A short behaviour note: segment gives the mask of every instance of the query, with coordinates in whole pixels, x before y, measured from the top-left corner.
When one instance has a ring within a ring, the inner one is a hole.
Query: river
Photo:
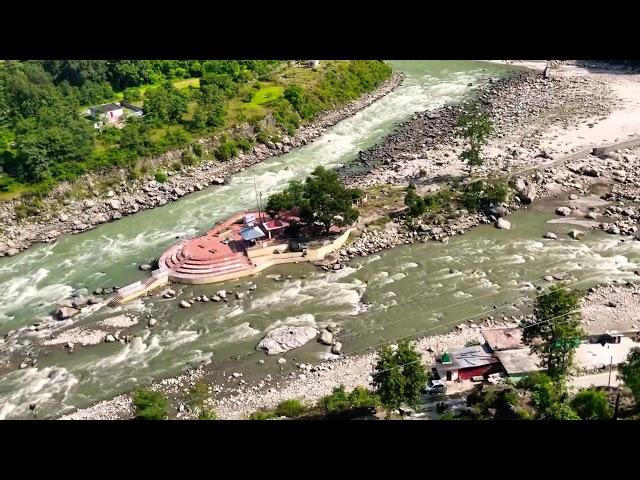
[[[276,359],[254,349],[266,330],[282,324],[323,326],[332,321],[341,325],[345,353],[358,351],[389,339],[421,333],[440,333],[467,319],[478,320],[492,314],[513,314],[543,283],[542,276],[562,271],[574,274],[577,287],[585,287],[606,279],[631,279],[640,259],[640,242],[625,242],[601,232],[589,232],[580,243],[565,236],[571,226],[545,223],[552,217],[544,212],[519,212],[510,217],[514,229],[505,232],[486,225],[445,243],[417,244],[354,260],[350,267],[334,273],[321,272],[309,264],[278,266],[253,279],[259,288],[241,301],[196,304],[189,310],[178,309],[176,300],[151,297],[113,309],[103,307],[74,318],[73,326],[90,327],[105,319],[128,311],[142,319],[130,332],[138,334],[130,344],[103,343],[93,347],[79,347],[69,355],[61,346],[44,348],[37,343],[54,332],[51,327],[29,332],[26,327],[49,316],[55,302],[83,288],[90,292],[97,287],[127,284],[148,275],[136,266],[157,257],[177,238],[197,234],[225,216],[255,204],[254,181],[265,195],[284,187],[291,179],[302,179],[318,165],[337,166],[353,160],[359,151],[373,145],[412,113],[459,100],[471,91],[469,83],[477,84],[507,72],[507,67],[487,63],[455,61],[393,61],[394,68],[408,74],[405,83],[393,93],[328,130],[316,142],[235,175],[227,185],[209,188],[159,208],[134,215],[78,235],[63,237],[54,244],[36,246],[16,256],[0,260],[0,335],[25,327],[24,331],[1,344],[0,355],[17,357],[32,351],[38,359],[37,367],[7,371],[0,376],[0,418],[29,418],[28,403],[37,402],[40,417],[49,417],[111,397],[158,379],[176,374],[187,365],[209,360],[221,366],[238,357],[233,370],[246,372],[245,377],[279,371]],[[301,361],[316,361],[328,355],[328,348],[313,344],[287,354]],[[181,299],[225,289],[236,290],[242,282],[228,282],[222,285],[184,287]],[[286,273],[293,278],[283,283],[264,278],[267,273]],[[540,239],[544,231],[553,230],[563,239],[555,242]],[[153,330],[144,327],[149,316],[160,320]],[[70,322],[57,322],[54,329],[69,328]],[[267,360],[258,373],[257,359]]]

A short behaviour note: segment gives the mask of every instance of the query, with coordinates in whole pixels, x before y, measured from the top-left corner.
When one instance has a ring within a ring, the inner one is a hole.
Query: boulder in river
[[[191,308],[191,304],[188,302],[184,300],[181,300],[179,306],[182,308]]]
[[[227,294],[226,290],[221,290],[217,292],[216,291],[216,296],[220,297],[221,299],[225,299]]]
[[[546,232],[543,236],[543,238],[556,240],[557,239],[557,235],[555,233],[551,232]]]
[[[505,219],[501,217],[499,218],[498,218],[495,224],[495,226],[499,229],[511,229],[511,223]]]
[[[56,311],[55,315],[58,320],[65,320],[79,313],[79,310],[76,309],[72,307],[64,306],[59,306]]]
[[[163,297],[166,298],[171,298],[175,296],[176,294],[176,292],[175,291],[171,289],[166,289],[162,294]]]
[[[577,230],[572,230],[567,234],[572,238],[578,240],[583,234],[584,236],[584,232]]]
[[[317,336],[318,332],[315,328],[308,326],[287,326],[285,325],[271,330],[259,343],[256,348],[266,351],[270,355],[282,353],[295,348],[299,348]]]
[[[594,211],[591,211],[586,214],[586,218],[593,219],[597,219],[598,217],[598,213]]]
[[[148,264],[140,264],[139,267],[140,270],[143,271],[148,271],[152,269],[152,266]]]
[[[324,330],[321,334],[318,340],[321,343],[327,345],[333,345],[334,341],[333,335],[330,331]]]
[[[338,355],[341,353],[342,345],[342,343],[338,341],[339,342],[335,342],[331,349],[331,353]]]
[[[571,215],[572,212],[570,208],[565,206],[564,206],[556,209],[556,214],[563,216],[567,216]]]

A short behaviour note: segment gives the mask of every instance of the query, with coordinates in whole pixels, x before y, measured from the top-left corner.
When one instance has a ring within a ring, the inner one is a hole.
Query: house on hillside
[[[132,117],[143,117],[143,110],[140,108],[125,102],[117,102],[91,107],[87,110],[84,113],[94,119],[94,128],[101,128],[104,126],[123,126],[127,118]]]
[[[308,68],[315,68],[319,66],[320,61],[318,60],[304,60],[300,63],[302,63],[302,65]]]

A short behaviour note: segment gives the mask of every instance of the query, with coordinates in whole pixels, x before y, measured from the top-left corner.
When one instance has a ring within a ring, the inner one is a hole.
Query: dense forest
[[[259,131],[256,140],[267,143],[283,133],[292,134],[301,124],[312,119],[322,111],[353,99],[374,88],[391,74],[390,67],[379,61],[327,61],[312,69],[296,67],[285,61],[271,60],[51,60],[39,61],[0,61],[0,194],[44,193],[59,181],[72,180],[85,173],[117,167],[130,169],[132,175],[137,175],[137,159],[160,154],[171,149],[189,147],[198,138],[217,134],[239,124],[248,123],[254,125],[268,114],[274,115],[278,132]],[[94,120],[86,115],[88,107],[121,100],[144,110],[142,118],[128,118],[121,127],[94,128]],[[223,161],[253,144],[246,139],[226,137],[214,156]]]

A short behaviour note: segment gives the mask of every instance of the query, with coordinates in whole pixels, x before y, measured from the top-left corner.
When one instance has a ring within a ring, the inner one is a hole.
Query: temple
[[[297,233],[289,233],[289,227],[300,219],[293,215],[285,215],[281,218],[272,218],[262,211],[239,213],[215,226],[204,235],[178,242],[163,253],[158,261],[158,267],[146,281],[140,281],[118,290],[108,304],[113,306],[144,295],[151,290],[170,282],[189,284],[204,284],[221,282],[255,274],[273,265],[303,261],[315,262],[322,259],[328,254],[338,249],[346,242],[351,229],[334,229],[332,237],[300,244]]]

